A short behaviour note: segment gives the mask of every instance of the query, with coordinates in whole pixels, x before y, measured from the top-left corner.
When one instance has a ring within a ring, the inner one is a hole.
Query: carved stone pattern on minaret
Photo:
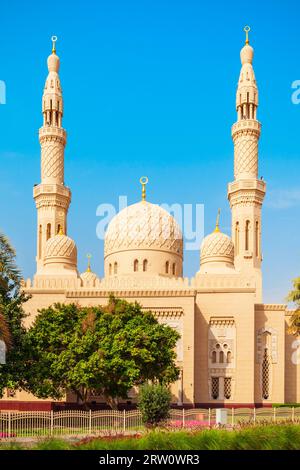
[[[246,174],[252,177],[257,177],[258,171],[258,141],[256,136],[250,136],[244,135],[235,140],[234,153],[234,176],[237,177],[242,174]]]
[[[64,209],[67,210],[69,206],[70,202],[70,198],[64,197],[59,197],[58,195],[54,194],[52,195],[54,196],[48,195],[39,195],[35,200],[37,209],[44,207],[59,207]]]
[[[63,145],[64,147],[66,144],[66,133],[63,129],[57,128],[55,129],[51,127],[49,132],[46,128],[41,128],[39,132],[39,140],[41,145],[45,144],[46,143],[59,143]]]
[[[52,142],[47,143],[43,143],[42,148],[42,179],[51,177],[56,179],[63,183],[64,177],[64,147],[60,144],[56,144]]]
[[[258,193],[258,191],[252,191],[250,192],[242,191],[234,194],[230,194],[229,197],[231,209],[234,206],[238,205],[243,206],[261,206],[263,202],[264,197],[265,193]]]

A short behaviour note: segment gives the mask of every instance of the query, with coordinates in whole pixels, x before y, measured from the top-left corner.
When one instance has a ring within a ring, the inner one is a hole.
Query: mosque
[[[254,52],[250,45],[246,26],[246,42],[240,53],[241,68],[236,95],[237,119],[231,129],[234,148],[234,180],[228,184],[228,196],[232,217],[231,237],[222,232],[218,222],[214,231],[204,238],[200,248],[200,267],[192,279],[183,278],[183,237],[180,227],[172,216],[159,206],[146,200],[146,178],[141,180],[143,188],[141,201],[122,209],[112,220],[107,229],[104,246],[104,277],[100,278],[89,268],[80,274],[77,268],[77,250],[75,242],[68,234],[67,218],[72,192],[64,183],[64,151],[66,143],[66,130],[62,127],[63,113],[63,98],[59,75],[60,60],[56,53],[54,36],[52,53],[48,58],[48,73],[42,99],[43,124],[39,131],[41,150],[41,182],[32,189],[37,211],[37,242],[36,271],[33,280],[24,281],[23,288],[32,297],[24,306],[29,315],[27,322],[31,323],[41,308],[47,307],[55,302],[70,303],[76,302],[84,306],[106,304],[111,293],[129,301],[138,301],[144,310],[151,310],[160,322],[167,324],[179,332],[181,337],[177,345],[177,361],[181,371],[179,380],[171,386],[174,405],[190,407],[255,406],[269,406],[273,403],[300,403],[300,365],[293,361],[294,339],[287,331],[291,314],[284,304],[262,304],[262,249],[261,244],[262,222],[261,212],[267,184],[258,177],[258,147],[261,125],[257,118],[258,102],[258,90],[252,63]],[[30,404],[32,409],[50,409],[52,400],[40,400],[22,391],[13,393],[8,390],[2,400],[9,408],[24,409]],[[135,402],[134,389],[128,398],[128,402]],[[90,399],[100,404],[104,399],[94,396]],[[65,404],[75,400],[71,395],[65,397]]]

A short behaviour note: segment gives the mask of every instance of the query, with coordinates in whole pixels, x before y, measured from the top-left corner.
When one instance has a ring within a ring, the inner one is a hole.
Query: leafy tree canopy
[[[179,369],[175,366],[176,354],[174,349],[180,336],[175,330],[165,325],[159,324],[151,312],[142,312],[140,305],[111,297],[107,307],[83,307],[73,304],[67,305],[57,304],[41,311],[28,333],[28,348],[31,357],[28,364],[27,389],[40,398],[51,397],[58,400],[68,391],[73,391],[81,402],[87,404],[90,391],[103,396],[112,408],[117,408],[118,398],[126,399],[131,388],[148,381],[168,384],[178,379]]]

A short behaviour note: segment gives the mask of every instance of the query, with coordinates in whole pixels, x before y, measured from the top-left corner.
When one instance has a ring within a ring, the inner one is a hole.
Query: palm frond
[[[8,293],[9,290],[16,286],[19,286],[21,281],[21,274],[16,264],[16,253],[9,240],[4,234],[0,232],[0,292]]]

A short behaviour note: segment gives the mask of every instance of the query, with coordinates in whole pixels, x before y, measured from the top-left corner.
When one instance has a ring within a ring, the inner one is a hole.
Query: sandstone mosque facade
[[[76,302],[84,306],[106,304],[111,293],[129,301],[138,301],[144,310],[151,310],[160,321],[176,329],[182,335],[177,345],[177,359],[181,372],[179,380],[172,385],[173,403],[182,406],[265,406],[274,403],[300,403],[300,366],[293,361],[295,338],[288,334],[287,330],[291,313],[283,304],[262,304],[262,252],[261,243],[262,221],[261,211],[266,189],[266,183],[258,177],[258,145],[262,124],[257,120],[258,90],[252,63],[254,50],[249,44],[248,36],[240,54],[242,63],[236,95],[237,120],[232,127],[232,137],[234,145],[234,180],[228,184],[228,198],[232,215],[232,232],[230,237],[221,231],[218,224],[213,232],[204,238],[200,250],[200,269],[191,280],[183,277],[183,239],[181,230],[174,218],[162,208],[147,201],[144,188],[141,201],[125,208],[112,219],[107,229],[104,246],[104,277],[100,279],[89,267],[86,272],[79,274],[77,267],[77,250],[75,242],[68,235],[67,222],[68,210],[71,200],[71,191],[64,183],[64,151],[66,143],[66,130],[62,127],[63,99],[59,75],[59,62],[54,43],[52,53],[48,59],[48,74],[42,100],[43,124],[39,131],[41,150],[41,182],[32,190],[37,212],[37,268],[33,280],[24,281],[24,290],[32,296],[25,306],[30,324],[40,310],[56,302],[70,303]],[[27,402],[51,403],[51,399],[42,401],[23,392],[16,392],[15,396],[2,397],[7,402]],[[94,401],[102,402],[102,397],[92,397]],[[128,399],[134,401],[134,390]],[[72,401],[72,397],[66,396],[66,402]]]

